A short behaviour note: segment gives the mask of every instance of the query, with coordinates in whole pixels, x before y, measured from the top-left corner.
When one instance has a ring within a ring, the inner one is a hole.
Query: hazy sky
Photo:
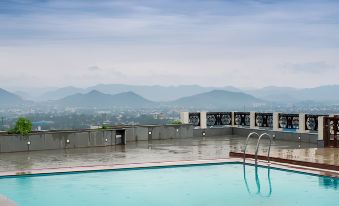
[[[119,83],[152,85],[157,84],[163,85],[196,84],[211,86],[261,87],[269,85],[282,86],[311,87],[326,84],[339,84],[339,0],[284,0],[280,1],[262,0],[134,0],[51,0],[0,0],[0,88],[28,87],[87,86],[100,83]]]

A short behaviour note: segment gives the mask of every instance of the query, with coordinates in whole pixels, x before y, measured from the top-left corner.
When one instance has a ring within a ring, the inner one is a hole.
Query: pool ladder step
[[[243,153],[243,161],[245,164],[246,154],[246,150],[248,145],[249,139],[253,136],[257,136],[258,138],[256,146],[255,155],[255,164],[257,164],[258,160],[258,152],[260,144],[262,138],[266,136],[267,137],[268,137],[270,141],[269,144],[267,158],[269,164],[270,160],[270,153],[272,142],[272,137],[268,133],[264,133],[260,135],[258,133],[254,132],[251,132],[247,137],[244,148]]]

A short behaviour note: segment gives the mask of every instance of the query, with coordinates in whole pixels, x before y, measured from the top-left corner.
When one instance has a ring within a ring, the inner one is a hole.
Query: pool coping
[[[308,168],[320,169],[324,170],[335,171],[339,171],[339,167],[338,165],[334,165],[323,163],[316,162],[306,161],[291,159],[276,157],[269,157],[270,161],[278,163],[282,163],[295,166],[302,166]],[[244,153],[242,152],[230,152],[229,155],[231,157],[244,158]],[[258,155],[257,158],[258,160],[262,160],[267,161],[268,157],[266,156]],[[253,154],[245,154],[245,157],[248,158],[255,159],[255,155]]]
[[[0,171],[0,177],[11,177],[16,176],[18,177],[28,175],[50,174],[61,173],[85,172],[90,172],[110,170],[133,169],[142,169],[158,167],[182,166],[190,166],[199,165],[214,164],[237,163],[240,161],[235,161],[234,157],[233,159],[228,158],[224,158],[222,159],[210,159],[188,160],[169,161],[153,162],[149,162],[118,164],[93,165],[83,166],[66,167],[46,168],[42,168],[23,170],[4,171]]]
[[[237,157],[229,157],[231,158],[211,159],[187,160],[170,161],[154,162],[134,163],[122,164],[98,165],[83,166],[67,167],[49,168],[29,169],[31,170],[0,171],[0,178],[13,177],[31,176],[40,175],[51,175],[72,173],[87,172],[110,171],[128,169],[147,169],[167,167],[186,166],[198,166],[218,164],[222,164],[233,163],[240,164],[244,163],[243,158]],[[310,175],[325,176],[330,177],[339,178],[339,171],[323,168],[319,168],[311,167],[303,165],[291,164],[284,162],[272,161],[269,163],[266,161],[259,159],[257,165],[263,167],[268,167],[273,169],[277,169],[300,173],[305,173]],[[255,161],[251,158],[246,159],[246,165],[256,165]]]

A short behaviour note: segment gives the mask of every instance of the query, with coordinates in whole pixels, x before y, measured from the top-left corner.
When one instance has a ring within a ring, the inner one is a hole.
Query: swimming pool
[[[109,171],[70,173],[54,175],[38,175],[0,178],[0,194],[7,196],[22,206],[65,206],[69,205],[76,206],[109,205],[166,206],[207,206],[230,205],[234,206],[257,205],[291,206],[300,205],[304,206],[339,205],[339,179],[313,175],[263,167],[245,166],[245,171],[242,164],[232,163],[226,164],[213,164],[196,166],[162,167],[142,169],[126,169]]]

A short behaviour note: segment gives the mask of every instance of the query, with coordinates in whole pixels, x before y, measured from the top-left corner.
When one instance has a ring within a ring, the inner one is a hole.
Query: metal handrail
[[[272,142],[272,138],[268,133],[264,133],[260,135],[258,140],[257,142],[255,154],[255,164],[257,164],[258,158],[258,151],[260,143],[261,138],[265,136],[269,137],[270,143],[269,145],[267,159],[268,157],[268,164],[270,161],[270,151]]]
[[[255,181],[257,189],[256,195],[259,195],[263,197],[270,197],[272,194],[272,186],[270,174],[270,166],[267,167],[268,171],[267,170],[268,185],[269,189],[268,194],[264,195],[262,194],[261,190],[261,186],[259,177],[258,172],[258,165],[255,165]],[[243,164],[243,175],[244,181],[247,191],[249,194],[253,194],[248,184],[246,172],[246,164]]]
[[[268,158],[268,162],[270,162],[270,158],[269,160],[270,155],[270,151],[272,143],[272,138],[268,133],[264,133],[259,136],[259,134],[255,132],[253,132],[249,134],[246,140],[246,141],[243,153],[244,154],[243,161],[244,162],[243,167],[243,176],[246,188],[249,194],[253,194],[252,193],[248,185],[246,174],[246,168],[245,170],[246,165],[245,163],[246,155],[246,151],[247,147],[250,137],[254,135],[258,136],[258,139],[256,147],[255,156],[255,179],[257,190],[256,194],[261,196],[264,197],[270,197],[272,193],[272,186],[270,174],[270,167],[268,164],[268,170],[267,174],[269,190],[267,195],[263,195],[261,192],[261,186],[259,177],[258,172],[258,167],[257,163],[258,157],[258,151],[261,139],[265,136],[268,136],[270,141],[267,158]]]
[[[248,136],[246,140],[245,146],[243,152],[243,161],[245,164],[246,155],[246,151],[249,140],[251,136],[256,135],[259,139],[259,134],[255,132],[251,132]]]

